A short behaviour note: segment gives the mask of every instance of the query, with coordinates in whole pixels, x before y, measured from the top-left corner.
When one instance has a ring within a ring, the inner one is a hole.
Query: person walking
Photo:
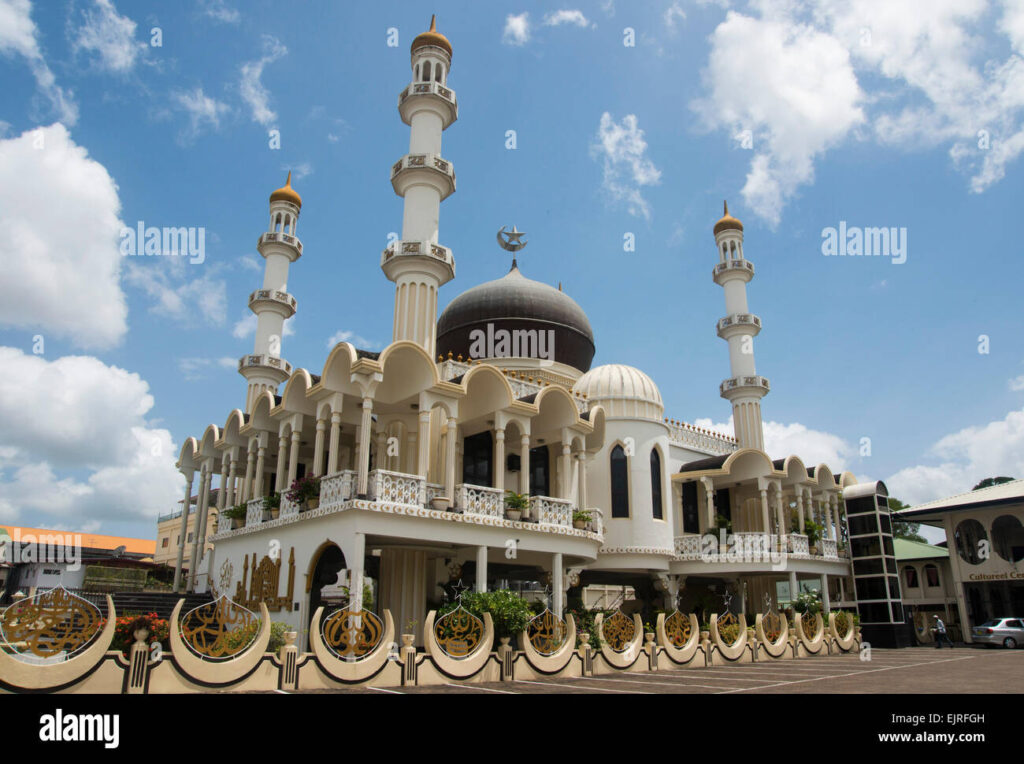
[[[937,614],[933,615],[934,623],[933,631],[935,632],[936,649],[940,649],[944,640],[947,643],[951,649],[955,646],[948,635],[946,627],[944,623]]]

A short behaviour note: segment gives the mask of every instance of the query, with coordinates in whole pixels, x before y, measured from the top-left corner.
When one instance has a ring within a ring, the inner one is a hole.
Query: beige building
[[[156,545],[156,550],[153,558],[155,563],[168,565],[173,568],[177,567],[182,528],[181,521],[183,511],[179,510],[175,512],[159,516],[157,520]],[[191,550],[195,532],[197,496],[192,496],[191,500],[182,557],[184,570],[189,570],[191,559]],[[211,493],[214,499],[217,493],[215,488]],[[216,517],[216,508],[212,515]],[[207,549],[212,548],[210,544]]]

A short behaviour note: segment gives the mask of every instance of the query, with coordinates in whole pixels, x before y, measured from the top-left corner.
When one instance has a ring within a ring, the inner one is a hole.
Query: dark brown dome
[[[437,328],[437,352],[446,356],[448,352],[470,358],[471,332],[480,329],[486,336],[488,323],[492,325],[494,333],[503,330],[554,330],[554,360],[584,372],[589,369],[595,352],[593,333],[586,314],[574,300],[558,289],[523,276],[515,264],[512,268],[504,277],[474,287],[456,297],[441,314]]]

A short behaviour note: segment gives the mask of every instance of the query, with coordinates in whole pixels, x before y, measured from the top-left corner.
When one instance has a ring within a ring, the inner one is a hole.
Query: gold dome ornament
[[[436,46],[445,50],[451,59],[453,52],[451,44],[447,38],[436,30],[436,15],[432,15],[431,24],[429,31],[422,33],[415,38],[411,47],[411,52],[415,52],[418,48],[428,46]]]
[[[743,225],[741,221],[729,214],[727,202],[724,202],[724,214],[722,218],[718,220],[714,227],[713,232],[716,235],[722,231],[733,229],[743,232]]]
[[[291,172],[289,171],[286,182],[284,186],[274,191],[270,196],[270,202],[281,201],[289,202],[301,208],[302,202],[300,195],[291,187]]]

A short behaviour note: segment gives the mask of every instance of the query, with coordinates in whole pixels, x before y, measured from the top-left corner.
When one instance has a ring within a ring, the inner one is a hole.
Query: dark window
[[[697,487],[696,482],[691,482],[682,484],[682,505],[683,527],[684,533],[699,533],[699,509]]]
[[[856,516],[848,519],[848,523],[851,536],[874,534],[878,532],[878,524],[874,515],[869,516]]]
[[[979,565],[983,560],[980,551],[982,542],[988,540],[988,535],[983,525],[975,519],[967,519],[958,524],[954,533],[954,538],[959,555],[966,562],[973,565]]]
[[[650,458],[651,480],[651,487],[653,511],[653,517],[656,519],[663,519],[662,485],[661,462],[659,453],[656,449],[652,449]]]
[[[924,568],[926,584],[929,587],[936,587],[940,586],[939,571],[935,565],[929,564]]]
[[[888,598],[885,578],[881,577],[870,577],[868,578],[856,578],[855,581],[857,596],[859,600],[880,600]]]
[[[919,585],[917,570],[912,567],[908,566],[904,568],[904,576],[907,588],[917,588]]]
[[[714,501],[716,516],[716,522],[719,515],[731,522],[731,497],[729,489],[719,489],[714,492]]]
[[[530,449],[530,495],[550,496],[549,490],[550,482],[549,453],[546,445]]]
[[[167,548],[169,545],[169,537],[166,537],[161,540],[161,544],[162,548]]]
[[[1024,559],[1024,528],[1018,518],[1012,515],[1001,515],[992,523],[992,541],[997,553],[1005,560],[1012,563],[1016,563]]]
[[[616,445],[611,452],[610,459],[612,518],[629,518],[628,476],[627,457],[621,445]]]
[[[487,431],[464,438],[463,463],[463,483],[488,487],[493,485],[492,478],[492,467],[493,449],[491,432]]]

